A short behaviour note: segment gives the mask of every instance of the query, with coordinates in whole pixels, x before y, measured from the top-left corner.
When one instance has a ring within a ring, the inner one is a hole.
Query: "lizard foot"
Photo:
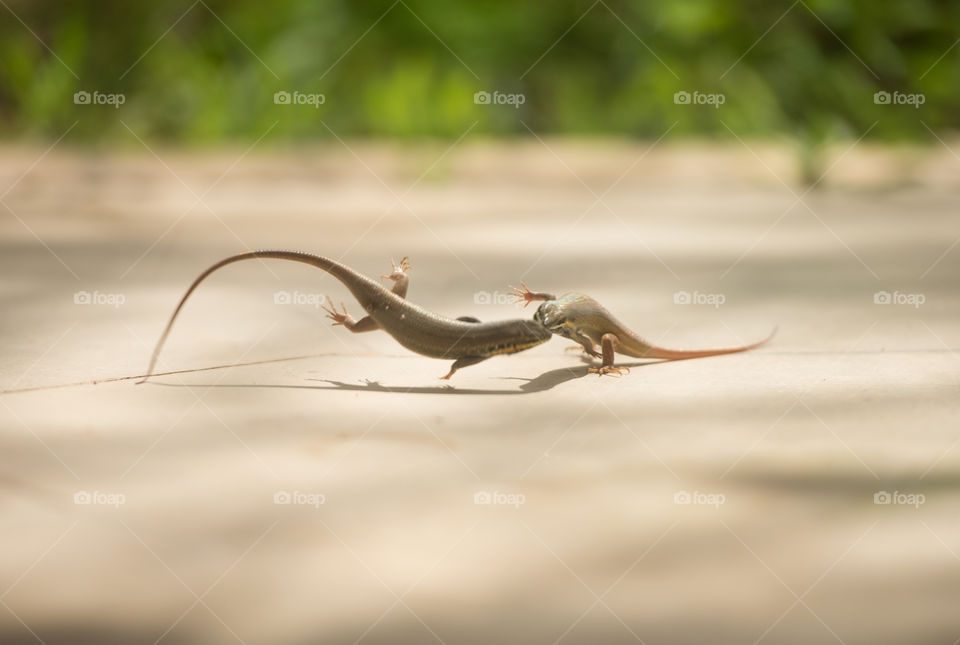
[[[342,312],[338,312],[334,303],[328,298],[325,300],[330,303],[330,309],[325,305],[321,305],[321,307],[329,318],[334,321],[331,326],[344,326],[346,322],[350,317],[346,310],[345,305],[341,303]]]
[[[513,297],[516,304],[523,303],[525,307],[535,301],[545,301],[555,299],[552,294],[533,292],[529,289],[525,283],[521,282],[521,288],[510,285],[510,289],[514,292],[509,296]]]
[[[395,281],[402,277],[411,267],[408,261],[409,260],[408,256],[404,256],[399,264],[391,260],[393,269],[390,275],[381,275],[381,278],[386,279],[390,279]]]
[[[622,373],[629,373],[630,369],[624,366],[614,366],[591,367],[588,368],[588,373],[597,373],[599,377],[605,374],[615,374],[619,376]]]

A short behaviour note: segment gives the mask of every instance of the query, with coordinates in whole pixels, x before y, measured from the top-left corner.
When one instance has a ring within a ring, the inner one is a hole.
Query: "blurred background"
[[[930,0],[742,0],[497,2],[249,0],[0,0],[0,643],[620,643],[959,643],[960,636],[959,435],[960,297],[960,2]],[[489,320],[532,315],[509,301],[507,285],[524,281],[537,291],[589,293],[643,337],[665,347],[694,349],[745,344],[780,328],[771,344],[750,353],[692,361],[632,363],[629,376],[597,378],[560,340],[461,370],[447,387],[447,363],[410,354],[384,333],[352,334],[329,325],[318,305],[330,298],[357,316],[359,308],[339,282],[297,264],[253,262],[234,265],[208,278],[183,310],[150,384],[134,387],[169,314],[191,280],[214,261],[251,248],[295,248],[334,257],[372,278],[411,256],[410,299],[434,312]]]
[[[614,0],[548,3],[441,2],[413,0],[356,3],[279,0],[268,8],[252,0],[144,3],[70,0],[58,3],[6,0],[0,28],[0,131],[9,138],[56,138],[78,118],[74,105],[63,98],[79,90],[124,95],[122,109],[87,110],[71,138],[92,143],[129,141],[121,120],[144,137],[188,144],[205,144],[259,137],[276,121],[266,139],[297,142],[331,138],[327,126],[344,137],[455,138],[476,121],[476,135],[527,136],[523,122],[539,133],[655,139],[676,120],[673,95],[680,90],[724,94],[722,109],[694,111],[676,125],[674,136],[731,137],[723,122],[740,135],[755,137],[787,136],[808,147],[836,137],[858,137],[877,120],[869,138],[883,141],[930,140],[916,110],[894,110],[873,100],[877,91],[923,94],[922,120],[935,131],[960,125],[960,55],[955,48],[960,4],[933,0],[752,2],[711,0],[630,2]],[[276,91],[322,94],[327,100],[315,110],[291,110],[274,102]],[[496,91],[526,98],[513,110],[491,110],[473,102],[475,91]]]

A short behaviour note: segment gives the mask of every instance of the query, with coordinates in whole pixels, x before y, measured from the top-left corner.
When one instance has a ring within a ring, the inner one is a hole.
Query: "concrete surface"
[[[194,151],[134,148],[107,153],[21,148],[0,150],[2,306],[0,637],[2,643],[580,643],[955,643],[960,637],[960,431],[958,427],[960,160],[943,147],[918,150],[839,146],[829,154],[824,178],[814,191],[796,184],[790,149],[768,144],[717,146],[534,141],[513,146],[483,142],[403,148],[361,143],[319,149]],[[196,274],[217,259],[249,247],[298,248],[340,258],[370,276],[386,272],[391,257],[412,257],[411,300],[442,313],[493,319],[532,314],[502,302],[507,284],[523,280],[534,289],[589,292],[649,339],[671,348],[712,347],[758,339],[780,324],[772,344],[746,355],[634,366],[630,376],[596,378],[562,340],[465,369],[446,387],[438,380],[449,364],[410,354],[381,332],[355,336],[329,326],[313,303],[325,293],[358,313],[342,285],[312,269],[275,262],[231,266],[211,278],[190,301],[162,356],[162,369],[180,372],[137,387],[132,380],[92,382],[140,374],[173,305]],[[879,291],[891,294],[892,304],[874,304]],[[294,304],[276,304],[276,293],[287,292]]]

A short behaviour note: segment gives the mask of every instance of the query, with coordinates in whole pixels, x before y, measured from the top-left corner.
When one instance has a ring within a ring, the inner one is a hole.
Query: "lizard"
[[[454,360],[449,372],[440,378],[448,381],[458,369],[479,363],[495,355],[515,353],[546,342],[553,334],[536,321],[523,319],[482,322],[475,318],[466,316],[454,319],[434,313],[405,300],[410,278],[405,274],[410,267],[406,257],[393,268],[392,273],[383,277],[395,282],[391,290],[335,260],[311,253],[285,250],[256,250],[230,256],[217,262],[202,272],[189,287],[174,310],[153,352],[146,375],[139,383],[145,382],[152,374],[162,348],[178,315],[190,296],[203,280],[218,269],[237,262],[256,259],[275,259],[303,263],[324,270],[345,285],[366,312],[366,316],[357,321],[351,317],[342,302],[340,312],[334,304],[324,310],[335,326],[342,326],[354,333],[359,333],[382,329],[409,350],[428,357]]]
[[[516,301],[526,306],[535,301],[543,301],[534,314],[534,320],[553,333],[563,336],[578,343],[585,353],[595,358],[602,358],[601,366],[588,368],[588,373],[607,374],[629,372],[629,367],[614,365],[615,353],[637,358],[681,360],[742,352],[759,347],[769,341],[775,333],[777,328],[764,340],[751,344],[727,348],[699,350],[675,350],[658,347],[646,342],[617,319],[593,298],[579,293],[569,293],[558,297],[551,293],[533,292],[521,281],[522,288],[511,287]]]

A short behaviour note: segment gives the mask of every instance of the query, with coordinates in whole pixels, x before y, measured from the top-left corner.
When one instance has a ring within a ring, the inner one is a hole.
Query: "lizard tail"
[[[759,347],[770,341],[777,332],[776,326],[768,337],[756,343],[734,347],[716,349],[696,350],[672,350],[651,345],[634,336],[626,343],[620,343],[616,349],[618,353],[637,358],[653,358],[669,360],[680,360],[707,357],[748,351]]]
[[[377,285],[365,277],[334,260],[310,253],[284,250],[257,250],[230,256],[212,265],[198,276],[183,295],[170,318],[153,352],[146,374],[137,384],[145,383],[153,373],[158,357],[178,315],[192,293],[210,274],[223,267],[233,263],[253,259],[279,259],[304,263],[326,271],[344,283],[353,294],[363,301],[364,288],[368,282],[376,287]]]

